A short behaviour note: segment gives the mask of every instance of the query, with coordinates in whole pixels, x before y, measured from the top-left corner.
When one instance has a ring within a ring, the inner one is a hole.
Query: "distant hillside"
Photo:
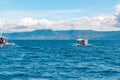
[[[13,33],[3,34],[10,39],[16,39],[14,40],[18,39],[16,40],[20,39],[25,40],[23,39],[27,40],[25,39],[29,40],[27,39],[32,40],[30,39],[39,40],[37,39],[42,40],[73,40],[79,38],[83,38],[95,40],[101,39],[99,40],[120,40],[120,31],[114,31],[104,32],[100,31],[84,30],[75,30],[59,31],[48,30],[50,29],[46,30],[38,30],[30,32],[19,32]]]

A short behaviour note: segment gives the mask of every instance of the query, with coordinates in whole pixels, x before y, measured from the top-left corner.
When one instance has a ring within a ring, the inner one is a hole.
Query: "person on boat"
[[[7,41],[8,40],[2,37],[0,37],[0,44],[5,44]]]
[[[85,41],[84,38],[81,42],[82,45],[85,45]]]
[[[78,44],[81,44],[81,41],[77,41]]]

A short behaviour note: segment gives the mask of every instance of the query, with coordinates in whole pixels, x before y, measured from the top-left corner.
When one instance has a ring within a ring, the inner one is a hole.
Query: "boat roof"
[[[86,40],[88,39],[77,39],[77,41]]]
[[[77,39],[77,41],[80,41],[85,39]]]

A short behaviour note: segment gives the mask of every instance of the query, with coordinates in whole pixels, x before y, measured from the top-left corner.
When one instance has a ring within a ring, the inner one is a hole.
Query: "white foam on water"
[[[73,46],[82,46],[80,47],[85,46],[93,46],[95,45],[89,44],[83,45],[77,44],[73,44]]]
[[[14,43],[7,42],[6,44],[1,46],[0,48],[2,48],[5,47],[3,48],[8,47],[21,47],[19,46]]]
[[[9,42],[4,45],[11,45],[15,46],[17,44],[13,43],[9,43]]]

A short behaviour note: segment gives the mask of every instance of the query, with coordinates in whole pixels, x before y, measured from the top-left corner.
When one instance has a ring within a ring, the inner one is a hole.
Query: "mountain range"
[[[105,31],[107,32],[103,31],[99,31],[85,30],[63,30],[57,31],[49,29],[45,30],[37,30],[29,32],[18,32],[10,33],[4,34],[6,33],[2,34],[7,37],[9,38],[7,39],[14,40],[74,40],[79,38],[83,38],[93,40],[120,40],[120,31]]]

